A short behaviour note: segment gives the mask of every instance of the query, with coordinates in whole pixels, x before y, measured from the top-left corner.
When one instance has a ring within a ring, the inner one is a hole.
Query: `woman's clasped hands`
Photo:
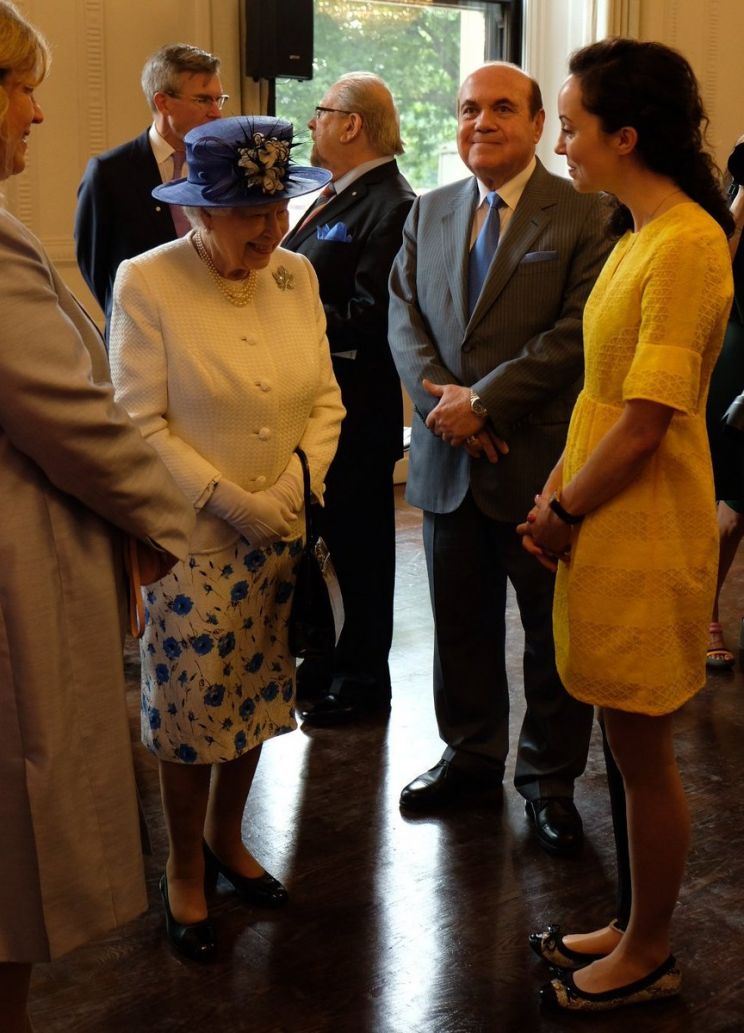
[[[522,536],[522,546],[547,569],[556,572],[558,561],[569,562],[570,556],[572,533],[571,527],[559,518],[549,506],[549,497],[538,494],[535,498],[535,504],[527,515],[526,521],[518,525],[516,529],[517,533]]]
[[[236,529],[254,547],[263,547],[288,535],[298,515],[299,507],[289,484],[280,480],[272,489],[258,492],[248,492],[232,481],[222,478],[217,484],[205,507],[210,512],[218,516]]]

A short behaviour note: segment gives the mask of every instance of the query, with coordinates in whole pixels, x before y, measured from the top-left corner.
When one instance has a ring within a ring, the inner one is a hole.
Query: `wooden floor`
[[[245,835],[256,856],[290,887],[291,903],[282,913],[263,913],[240,906],[221,883],[214,912],[220,939],[220,960],[206,968],[173,957],[164,939],[157,885],[166,850],[153,761],[138,744],[134,750],[155,852],[146,860],[151,911],[119,934],[36,970],[32,991],[32,1015],[38,1033],[426,1033],[521,1033],[586,1030],[614,1033],[729,1033],[744,1030],[744,679],[741,672],[716,676],[679,717],[679,753],[693,813],[694,847],[676,919],[676,951],[687,981],[682,999],[606,1016],[545,1017],[538,1010],[535,993],[548,974],[526,946],[529,931],[557,919],[576,929],[603,923],[613,911],[612,843],[598,738],[593,739],[588,769],[576,791],[588,838],[582,854],[573,860],[551,859],[530,840],[520,798],[507,783],[503,802],[438,819],[404,819],[396,805],[402,785],[438,760],[441,751],[431,706],[431,624],[418,514],[399,502],[399,557],[395,644],[392,658],[394,705],[390,721],[372,720],[349,729],[296,731],[266,745],[246,814]],[[740,561],[725,589],[723,613],[730,639],[735,642],[744,598],[744,561]],[[511,601],[508,631],[514,706],[512,742],[521,716],[520,626]],[[137,701],[134,687],[130,693],[135,738]]]

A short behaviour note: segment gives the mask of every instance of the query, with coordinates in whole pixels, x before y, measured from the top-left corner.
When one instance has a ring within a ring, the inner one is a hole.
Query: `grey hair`
[[[201,207],[191,206],[183,206],[182,210],[193,228],[206,228],[206,225],[203,216]]]
[[[400,135],[399,115],[388,86],[379,76],[369,72],[355,71],[342,75],[334,85],[335,97],[334,103],[345,110],[361,114],[370,146],[381,155],[399,155],[404,153],[404,145]]]
[[[178,77],[181,73],[199,74],[211,76],[218,74],[220,67],[220,59],[214,55],[188,44],[178,43],[165,45],[148,58],[142,70],[141,81],[142,88],[151,110],[155,111],[154,97],[157,92],[168,93],[176,92],[179,86]]]

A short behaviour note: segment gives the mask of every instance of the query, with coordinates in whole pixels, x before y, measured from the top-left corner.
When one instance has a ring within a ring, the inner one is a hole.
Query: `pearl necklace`
[[[215,265],[198,231],[192,235],[193,243],[199,257],[206,265],[210,272],[218,289],[231,304],[237,307],[245,307],[253,300],[257,283],[257,275],[255,270],[250,270],[248,276],[236,286],[229,280],[221,275]]]

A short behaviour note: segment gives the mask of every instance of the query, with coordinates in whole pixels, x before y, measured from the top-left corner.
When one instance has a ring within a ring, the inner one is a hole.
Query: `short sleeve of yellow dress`
[[[705,650],[717,570],[718,540],[713,483],[705,425],[705,408],[710,374],[721,345],[732,299],[730,258],[725,237],[719,226],[696,203],[684,202],[619,241],[598,278],[584,312],[585,383],[571,419],[564,463],[564,481],[568,483],[621,414],[626,399],[656,400],[676,410],[661,445],[634,483],[589,515],[576,531],[570,565],[559,564],[554,609],[557,668],[570,695],[592,704],[653,715],[673,712],[702,687],[705,680]]]

